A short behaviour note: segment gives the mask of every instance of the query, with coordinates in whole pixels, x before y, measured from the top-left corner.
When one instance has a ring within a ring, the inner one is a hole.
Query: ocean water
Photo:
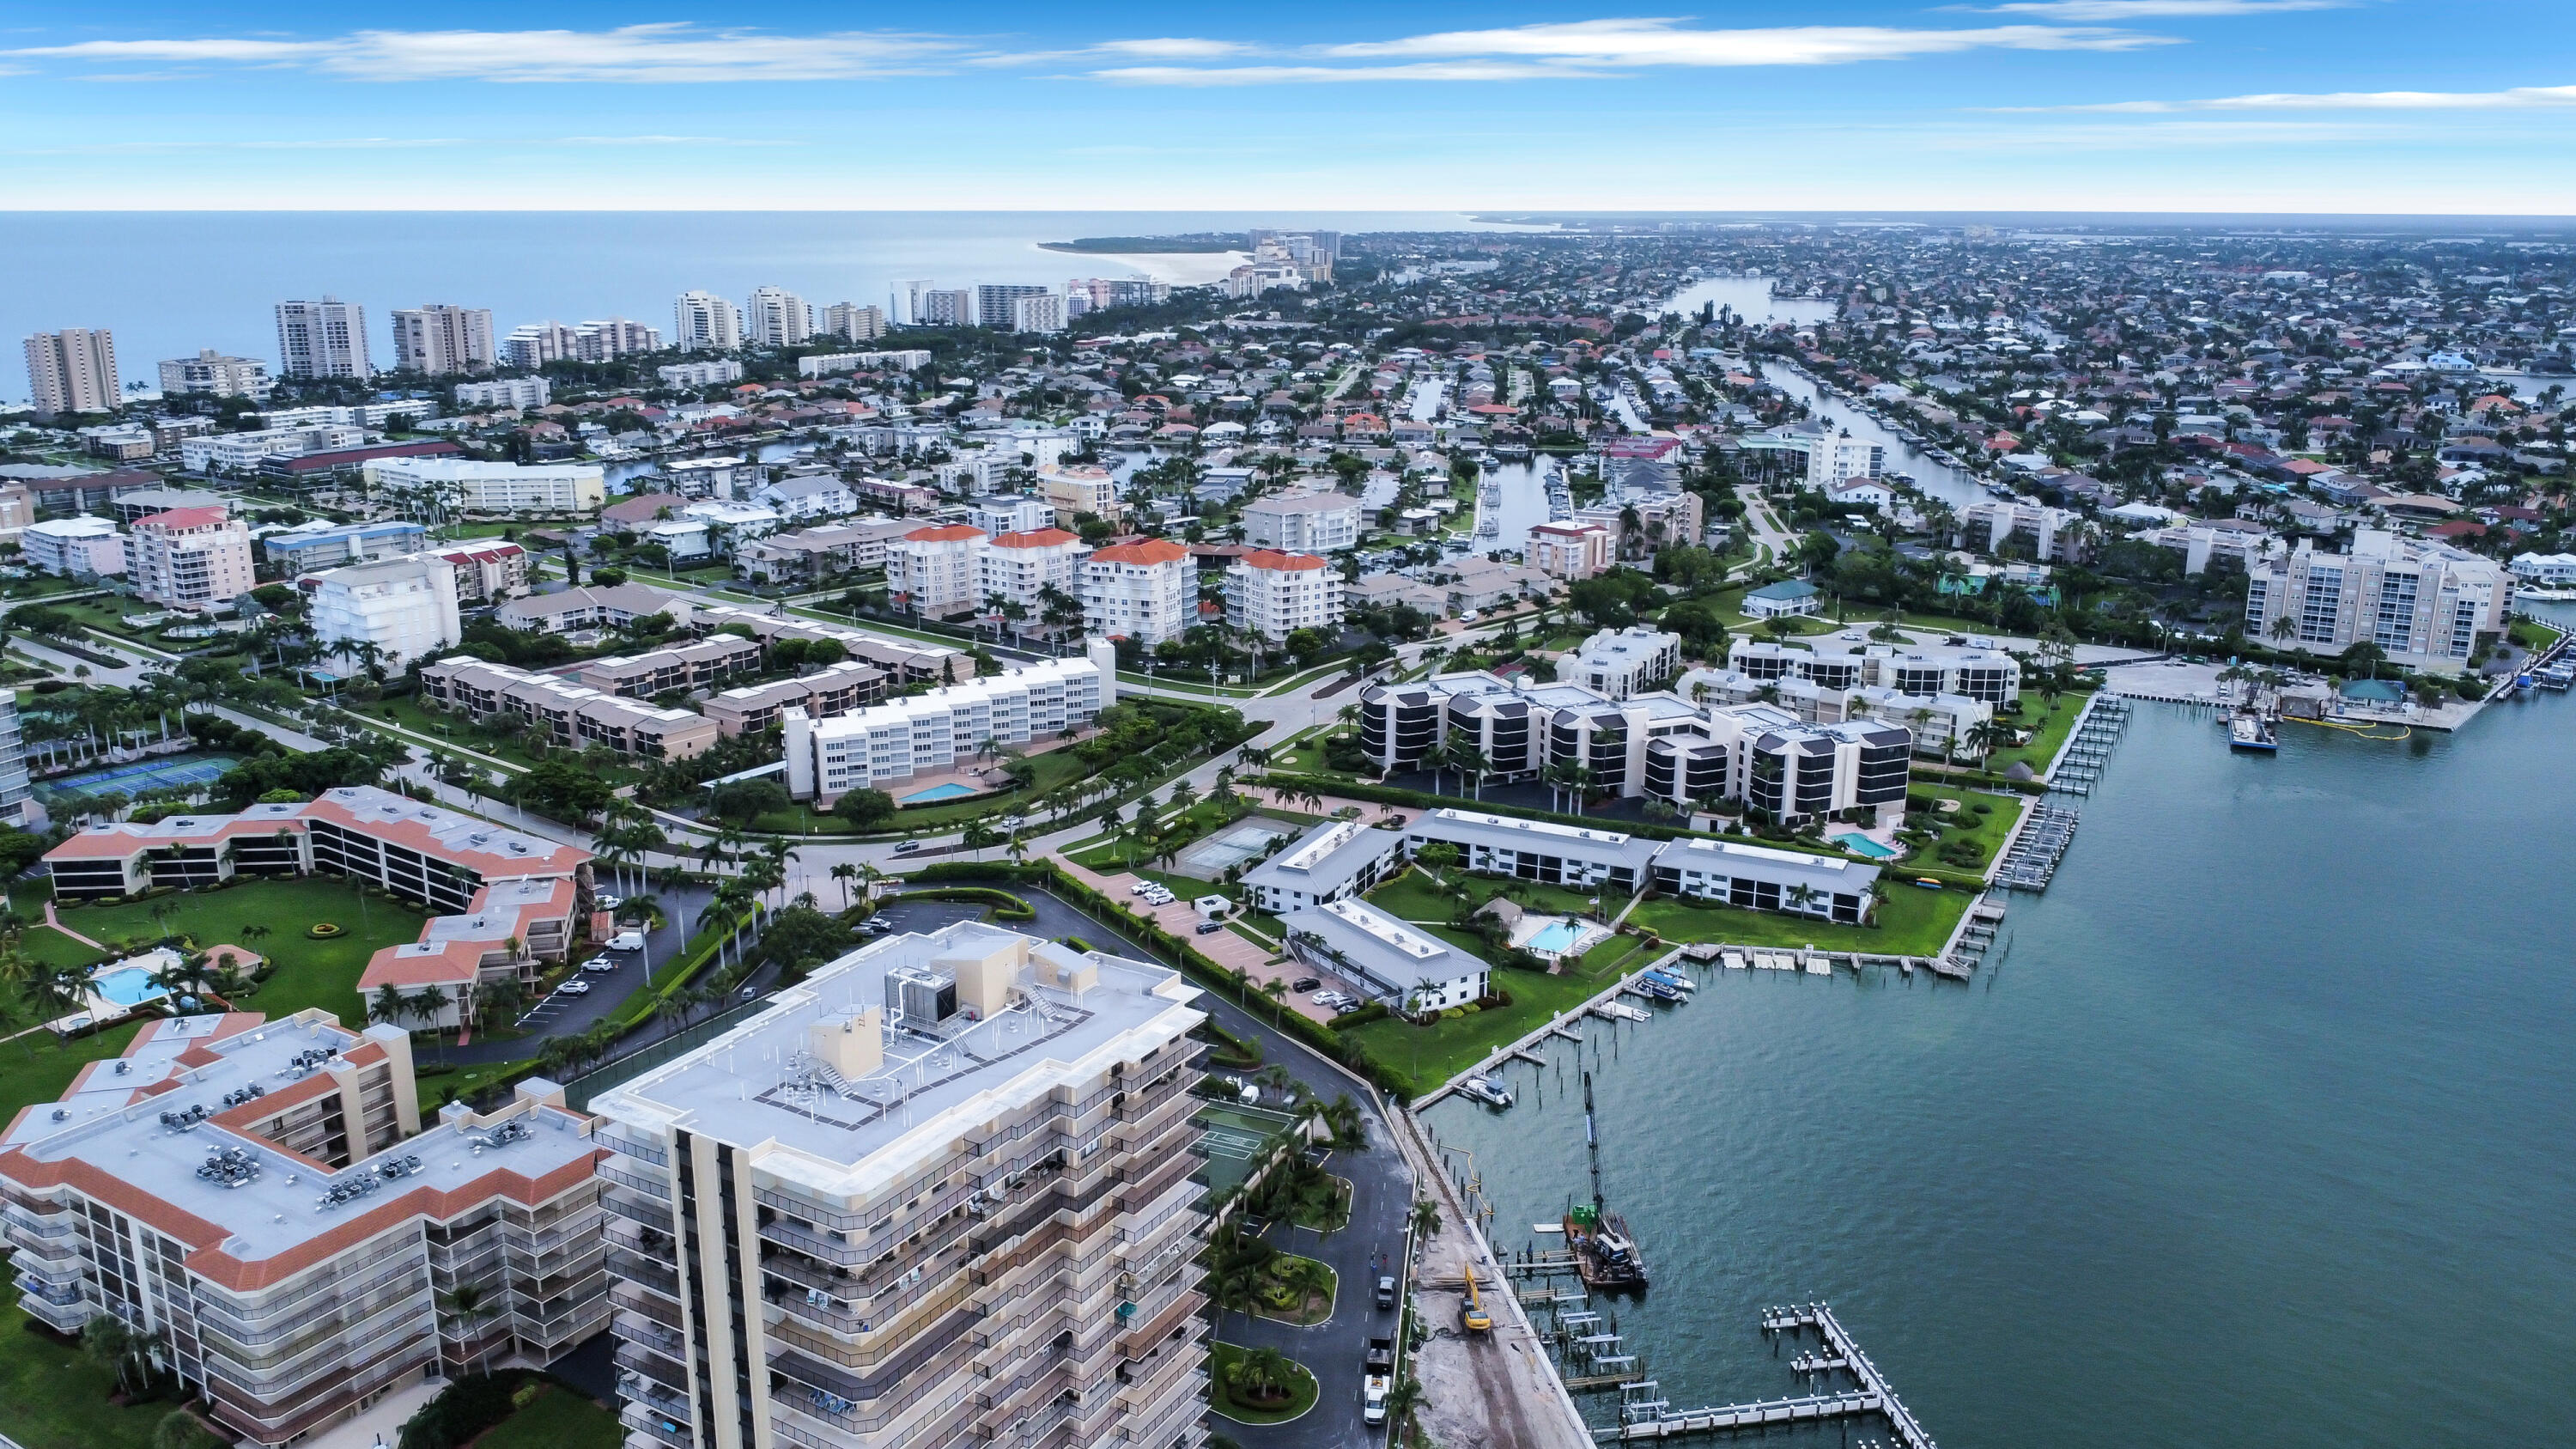
[[[1478,223],[1458,213],[1106,213],[992,212],[0,213],[0,248],[11,282],[0,290],[0,338],[82,325],[113,330],[124,380],[157,382],[156,361],[208,348],[275,361],[274,303],[328,293],[365,304],[376,365],[391,366],[390,310],[433,302],[492,308],[499,333],[524,323],[623,316],[671,331],[674,297],[695,288],[743,301],[757,285],[780,285],[815,303],[885,304],[895,281],[927,277],[946,287],[1151,273],[1177,283],[1206,282],[1237,260],[1217,253],[1132,257],[1046,252],[1038,243],[1089,236],[1148,236],[1272,226],[1346,230],[1529,230]],[[28,384],[15,346],[0,363],[0,391],[18,399]]]
[[[2141,704],[2046,896],[2015,896],[2002,957],[1970,985],[1702,968],[1697,998],[1639,1025],[1589,1024],[1590,1043],[1505,1072],[1521,1103],[1508,1113],[1447,1101],[1427,1114],[1443,1140],[1466,1150],[1494,1200],[1497,1249],[1562,1242],[1531,1233],[1585,1192],[1579,1070],[1595,1071],[1607,1198],[1637,1229],[1655,1275],[1644,1299],[1603,1301],[1676,1407],[1783,1396],[1800,1387],[1756,1326],[1766,1304],[1826,1298],[1936,1438],[1987,1449],[2258,1445],[2274,1449],[2576,1443],[2576,972],[2570,972],[2568,897],[2576,698],[2551,694],[2490,710],[2463,735],[2381,743],[2289,723],[2277,758],[2230,754],[2211,715]],[[1883,1426],[1789,1432],[1799,1444],[1884,1439]]]

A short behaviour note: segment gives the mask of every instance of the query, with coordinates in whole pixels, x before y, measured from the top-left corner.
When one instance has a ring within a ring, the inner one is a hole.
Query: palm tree
[[[842,861],[833,865],[829,872],[830,877],[842,884],[844,895],[844,911],[850,909],[853,904],[850,882],[858,876],[858,867],[854,862]]]
[[[1443,1219],[1437,1203],[1429,1198],[1417,1199],[1411,1212],[1410,1223],[1416,1238],[1427,1238],[1435,1235],[1441,1230]]]
[[[438,1307],[454,1321],[460,1351],[471,1338],[476,1325],[502,1312],[502,1305],[490,1298],[483,1286],[472,1283],[461,1283],[438,1296]],[[479,1349],[472,1360],[478,1374],[487,1351]]]
[[[1260,989],[1263,994],[1271,998],[1274,1008],[1274,1024],[1284,1023],[1284,1001],[1289,992],[1288,982],[1283,978],[1275,977],[1263,983]]]
[[[141,1341],[123,1321],[110,1314],[102,1313],[92,1317],[84,1327],[80,1336],[81,1353],[94,1365],[113,1368],[120,1392],[130,1392],[129,1369],[135,1361]]]

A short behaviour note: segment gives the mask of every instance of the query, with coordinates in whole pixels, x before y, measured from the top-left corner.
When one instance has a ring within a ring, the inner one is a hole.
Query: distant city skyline
[[[934,28],[853,29],[849,11],[799,4],[762,11],[760,26],[591,5],[450,8],[427,30],[412,11],[289,4],[230,27],[197,11],[131,10],[17,26],[0,43],[13,101],[0,207],[23,209],[789,208],[1528,207],[2217,210],[2526,214],[2568,210],[2562,178],[2576,145],[2576,51],[2559,8],[2520,0],[2478,7],[2474,26],[2430,0],[2015,0],[1981,5],[1751,4],[1679,19],[1549,8],[1315,6],[1247,13],[1136,6],[1075,11],[1005,4],[938,13]]]

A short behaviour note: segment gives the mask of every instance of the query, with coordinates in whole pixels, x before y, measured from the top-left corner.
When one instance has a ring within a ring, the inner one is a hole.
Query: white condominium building
[[[2479,635],[2503,632],[2513,587],[2509,573],[2493,561],[2452,547],[2378,530],[2357,530],[2349,554],[2318,553],[2305,538],[2286,556],[2270,560],[2249,573],[2245,631],[2259,642],[2329,654],[2362,642],[2376,644],[2393,662],[2461,667],[2476,649]]]
[[[276,303],[281,375],[288,378],[344,377],[363,379],[372,375],[363,307],[326,294],[319,302],[294,300]]]
[[[718,1449],[925,1449],[986,1444],[1009,1449],[1195,1449],[1206,1440],[1197,1197],[1198,994],[1172,970],[964,921],[929,933],[889,935],[830,962],[724,1034],[597,1097],[610,1278],[627,1443]]]
[[[695,388],[740,381],[744,375],[741,363],[730,358],[696,363],[667,365],[656,368],[656,374],[665,386],[677,388]]]
[[[459,1376],[521,1355],[543,1363],[600,1331],[609,1313],[592,1119],[563,1109],[561,1088],[534,1078],[489,1114],[453,1104],[423,1122],[407,1030],[390,1024],[353,1032],[320,1009],[270,1021],[254,1010],[147,1021],[117,1057],[89,1065],[55,1103],[27,1108],[0,1139],[0,1201],[21,1307],[59,1334],[77,1336],[101,1314],[155,1345],[155,1362],[203,1401],[230,1441],[268,1447],[309,1440],[379,1402],[390,1387]],[[470,1289],[485,1310],[461,1322],[444,1308]]]
[[[484,408],[510,408],[529,410],[546,406],[550,401],[550,384],[541,376],[457,384],[454,393],[456,405],[461,409]]]
[[[1079,566],[1077,593],[1083,604],[1086,630],[1095,635],[1127,637],[1148,648],[1176,638],[1198,621],[1198,570],[1186,546],[1168,540],[1154,539],[1137,543],[1107,546],[1091,553]]]
[[[40,417],[48,418],[67,413],[104,413],[116,408],[121,400],[112,334],[105,329],[69,329],[61,332],[35,334],[25,339],[24,350],[35,410]]]
[[[163,360],[158,365],[160,384],[163,394],[205,393],[217,396],[265,396],[273,386],[264,360],[224,355],[212,349],[203,349],[193,358]]]
[[[1024,608],[1030,621],[1035,622],[1047,606],[1046,591],[1051,588],[1070,600],[1076,596],[1078,566],[1090,552],[1077,535],[1061,529],[1047,528],[1031,531],[1005,533],[992,538],[979,557],[981,593],[986,600],[996,597]]]
[[[1680,673],[1680,636],[1645,625],[1635,625],[1623,630],[1602,629],[1586,640],[1569,660],[1560,660],[1559,678],[1615,700],[1624,700]]]
[[[270,428],[250,432],[209,434],[181,439],[180,456],[183,469],[200,474],[256,470],[266,458],[287,458],[362,446],[367,435],[362,425],[329,425]]]
[[[743,346],[744,326],[741,311],[729,300],[704,291],[688,291],[679,295],[675,302],[675,327],[674,344],[682,351],[733,351]]]
[[[835,718],[815,722],[798,709],[784,714],[785,748],[790,793],[827,809],[849,790],[886,787],[923,773],[946,770],[992,743],[1015,745],[1066,733],[1090,721],[1115,701],[1115,650],[1106,640],[1087,641],[1084,654],[1039,662],[897,698]]]
[[[1325,559],[1314,555],[1263,550],[1236,558],[1225,580],[1225,605],[1227,626],[1277,642],[1300,629],[1337,631],[1344,619],[1343,578]]]
[[[450,507],[466,511],[568,513],[597,509],[604,500],[604,469],[598,464],[521,465],[444,457],[401,457],[369,460],[362,473],[370,492],[411,489],[434,493]]]
[[[1255,547],[1313,553],[1330,553],[1358,546],[1363,510],[1362,501],[1338,492],[1261,498],[1243,508],[1244,542]]]
[[[1066,325],[1065,298],[1051,291],[1012,298],[1009,322],[1012,331],[1028,333],[1054,333],[1063,331]]]
[[[1591,578],[1607,569],[1614,558],[1616,538],[1611,529],[1599,523],[1550,523],[1532,526],[1528,531],[1526,554],[1528,565],[1552,577],[1571,582]]]
[[[878,306],[842,303],[829,305],[821,309],[820,332],[854,342],[877,341],[886,334],[887,324],[884,310]]]
[[[461,636],[456,566],[437,554],[417,554],[345,566],[305,577],[297,585],[305,596],[311,632],[343,665],[364,665],[358,645],[374,644],[377,664],[393,670],[454,646]]]
[[[896,601],[927,617],[944,617],[982,606],[982,557],[991,542],[983,531],[963,525],[942,525],[917,529],[887,544],[886,564],[889,588]]]
[[[1983,499],[1958,510],[1959,541],[1990,554],[2001,554],[2010,543],[2026,549],[2040,563],[2081,563],[2091,556],[2097,527],[2075,511],[2049,506]]]
[[[224,608],[256,586],[248,528],[220,507],[181,509],[149,516],[135,522],[125,541],[127,574],[139,599],[169,608],[202,611]]]
[[[753,290],[746,311],[745,340],[753,345],[778,347],[802,344],[813,333],[811,309],[802,298],[781,288],[764,286]]]
[[[497,361],[491,310],[433,303],[417,308],[395,310],[392,314],[396,369],[437,376],[490,370]]]
[[[1122,516],[1124,509],[1117,496],[1116,480],[1106,468],[1095,465],[1059,464],[1038,469],[1037,477],[1039,492],[1056,508],[1058,520],[1068,520],[1078,513],[1089,513],[1104,519],[1114,520]]]
[[[125,569],[124,540],[112,519],[83,515],[65,519],[40,521],[26,526],[19,534],[25,564],[41,572],[66,578],[87,578],[102,575],[121,575]]]

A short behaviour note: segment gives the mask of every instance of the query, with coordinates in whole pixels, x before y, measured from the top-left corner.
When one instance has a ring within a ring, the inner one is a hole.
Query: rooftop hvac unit
[[[935,1026],[956,1013],[957,989],[954,973],[904,965],[889,971],[886,977],[886,997],[906,1024],[920,1026]]]

